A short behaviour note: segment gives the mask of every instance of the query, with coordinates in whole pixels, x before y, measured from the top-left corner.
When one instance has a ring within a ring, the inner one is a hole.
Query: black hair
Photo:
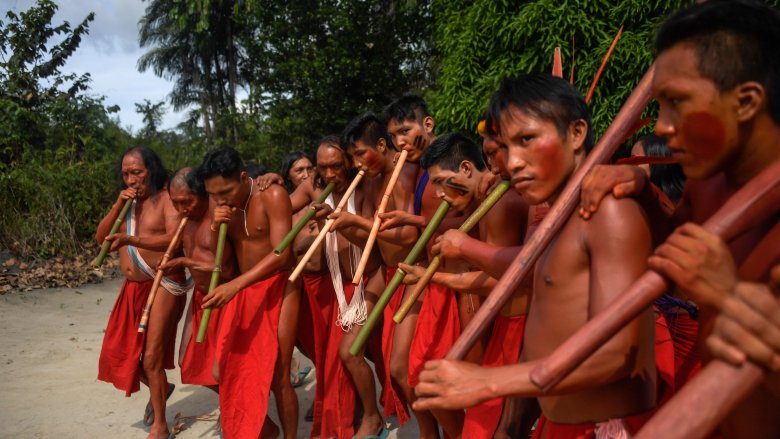
[[[776,123],[780,123],[780,55],[780,13],[762,2],[753,0],[709,0],[683,9],[664,22],[656,35],[655,46],[658,54],[680,43],[687,43],[693,46],[698,59],[698,68],[701,75],[712,80],[720,92],[731,90],[739,84],[749,81],[755,81],[763,85],[766,91],[767,107],[770,115]]]
[[[395,119],[399,122],[409,119],[422,123],[424,118],[431,116],[426,103],[419,95],[407,94],[395,100],[384,108],[383,115],[385,126],[391,119]]]
[[[294,151],[289,153],[284,157],[281,168],[281,175],[284,181],[285,187],[288,193],[292,193],[295,189],[292,181],[289,176],[290,171],[295,162],[302,159],[307,158],[313,166],[315,162],[309,155],[302,151]]]
[[[427,169],[436,164],[441,168],[453,171],[457,171],[460,165],[464,161],[468,161],[473,163],[478,170],[483,171],[486,167],[481,148],[476,145],[471,139],[464,135],[457,133],[450,133],[436,139],[426,150],[423,155],[420,162],[420,166]]]
[[[345,162],[345,166],[347,167],[347,177],[350,179],[354,178],[358,171],[352,165],[352,159],[346,151],[341,145],[341,140],[339,136],[334,134],[323,136],[317,144],[317,150],[323,145],[334,148],[340,151],[343,158]],[[315,159],[314,163],[316,168],[316,151],[315,154]]]
[[[650,164],[650,181],[659,188],[676,204],[682,196],[685,177],[683,170],[680,164],[675,163],[673,164]],[[646,156],[650,156],[671,157],[671,152],[667,146],[665,138],[654,134],[647,134],[636,141],[641,142]]]
[[[488,135],[495,136],[501,133],[500,118],[502,113],[512,107],[516,108],[537,117],[551,121],[556,127],[561,137],[566,139],[570,124],[580,119],[586,122],[588,130],[584,143],[585,152],[589,152],[593,146],[592,122],[590,112],[580,92],[567,81],[549,74],[538,73],[523,75],[517,78],[508,79],[503,82],[492,98],[487,111],[486,128]]]
[[[196,177],[197,170],[190,167],[183,167],[174,172],[169,184],[169,189],[174,186],[180,185],[184,185],[194,194],[199,197],[207,197],[208,195],[205,189],[204,183]]]
[[[261,163],[248,163],[245,165],[245,169],[249,177],[254,179],[267,173],[269,169]]]
[[[388,147],[395,149],[395,147],[388,135],[385,123],[380,122],[379,118],[373,112],[366,112],[352,119],[343,130],[340,141],[341,148],[346,150],[358,140],[362,141],[372,147],[376,147],[380,139],[384,139]]]
[[[210,178],[218,175],[225,178],[239,179],[241,171],[245,171],[244,164],[237,150],[231,147],[224,146],[212,150],[207,153],[201,165],[198,169],[198,179],[203,182]]]
[[[136,146],[126,149],[120,158],[118,165],[118,172],[120,180],[120,186],[122,190],[127,188],[127,186],[122,178],[122,163],[124,158],[131,153],[139,153],[148,172],[148,182],[151,190],[151,194],[155,194],[164,189],[169,178],[169,172],[165,167],[159,155],[153,150],[145,146]]]

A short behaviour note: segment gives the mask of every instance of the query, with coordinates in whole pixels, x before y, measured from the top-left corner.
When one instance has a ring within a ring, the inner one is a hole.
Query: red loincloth
[[[667,316],[668,327],[674,344],[675,356],[674,354],[675,372],[675,389],[679,389],[699,372],[702,366],[700,354],[697,347],[697,341],[699,329],[699,323],[695,320],[691,319],[687,313],[682,312],[680,313]]]
[[[521,354],[526,314],[515,316],[497,316],[494,323],[492,334],[484,355],[483,367],[499,367],[505,365],[518,363]],[[504,402],[504,398],[497,398],[466,410],[462,435],[463,438],[483,438],[488,439],[493,438],[502,414]]]
[[[142,354],[146,332],[139,333],[138,328],[153,281],[151,280],[140,282],[125,280],[112,310],[105,332],[99,360],[98,379],[113,384],[118,390],[124,390],[127,396],[140,390],[140,375],[142,371]],[[172,369],[176,366],[174,362],[175,346],[175,331],[171,339],[165,346],[163,365],[165,369]],[[186,296],[178,296],[177,308],[175,308],[175,316],[177,322],[181,316],[186,300]],[[160,288],[157,294],[171,294]]]
[[[657,315],[655,325],[655,361],[658,378],[657,387],[657,404],[658,408],[674,395],[677,389],[675,381],[675,347],[668,327],[666,318],[661,312],[656,309]]]
[[[550,421],[542,414],[532,435],[532,439],[590,439],[596,437],[597,423],[567,424],[558,423]],[[642,414],[625,417],[623,420],[628,430],[632,435],[638,432],[641,428],[651,417],[653,413],[644,413]]]
[[[431,282],[428,286],[419,315],[409,354],[409,371],[408,382],[411,387],[415,387],[419,382],[419,376],[426,361],[443,358],[448,352],[461,332],[460,325],[458,305],[455,291],[435,283]]]
[[[220,392],[219,397],[222,429],[225,437],[233,439],[242,438],[256,439],[260,434],[265,419],[276,360],[278,355],[278,328],[282,301],[286,283],[287,273],[279,273],[241,290],[221,311],[222,324],[219,329],[217,348],[220,377]]]
[[[316,379],[314,406],[314,415],[311,433],[311,438],[351,438],[354,433],[353,423],[356,391],[350,377],[344,367],[339,355],[339,348],[344,332],[336,323],[338,315],[338,305],[330,273],[304,275],[304,286],[309,302],[314,333],[314,356]],[[350,300],[355,287],[348,280],[344,286],[345,296]]]
[[[181,380],[183,384],[204,385],[217,385],[212,373],[213,366],[216,356],[216,347],[219,334],[220,309],[212,309],[205,339],[202,343],[197,343],[196,338],[199,331],[203,310],[201,306],[206,294],[195,288],[193,292],[191,308],[191,320],[192,333],[186,348],[181,364]]]
[[[391,378],[390,367],[390,360],[392,349],[392,345],[396,324],[392,319],[395,314],[401,305],[405,291],[405,285],[401,284],[394,294],[384,311],[383,318],[384,317],[381,343],[384,362],[384,380],[382,393],[380,397],[380,401],[384,409],[383,415],[386,417],[395,415],[398,419],[400,425],[403,426],[410,418],[405,400],[400,389],[398,389]],[[397,267],[386,268],[386,280],[388,284],[397,271]]]

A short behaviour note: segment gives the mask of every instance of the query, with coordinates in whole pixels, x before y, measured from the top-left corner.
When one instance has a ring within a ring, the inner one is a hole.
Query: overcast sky
[[[173,128],[185,118],[185,113],[174,113],[167,102],[167,96],[173,85],[150,71],[141,74],[137,68],[137,60],[145,51],[138,46],[138,23],[148,3],[137,0],[56,0],[59,8],[53,20],[55,26],[67,20],[73,28],[91,12],[95,12],[95,19],[89,24],[89,35],[82,39],[80,46],[61,71],[81,74],[89,72],[92,78],[90,93],[105,96],[105,106],[119,105],[121,109],[119,113],[121,125],[136,132],[143,126],[141,115],[135,112],[135,103],[148,99],[154,103],[165,99],[167,112],[163,121],[163,128]],[[6,13],[9,9],[19,14],[35,4],[35,0],[0,0],[0,11],[4,22]]]

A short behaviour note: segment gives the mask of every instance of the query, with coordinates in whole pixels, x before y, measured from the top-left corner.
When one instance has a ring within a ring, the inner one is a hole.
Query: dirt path
[[[149,393],[144,389],[128,398],[109,384],[96,380],[98,359],[104,328],[120,287],[120,281],[114,280],[99,284],[70,289],[64,288],[45,289],[22,293],[14,292],[0,296],[0,393],[0,438],[145,438],[149,430],[140,422]],[[218,400],[216,394],[200,386],[181,385],[179,370],[168,372],[169,380],[177,385],[168,405],[167,416],[170,425],[180,412],[187,427],[177,436],[183,439],[219,437],[215,431]],[[306,384],[296,389],[301,409],[298,438],[308,438],[311,424],[301,418],[311,403],[314,392],[314,374],[312,370]],[[414,422],[393,431],[390,437],[409,438],[418,437]],[[269,406],[270,415],[278,422],[273,401]],[[302,366],[312,364],[305,357],[301,357]]]

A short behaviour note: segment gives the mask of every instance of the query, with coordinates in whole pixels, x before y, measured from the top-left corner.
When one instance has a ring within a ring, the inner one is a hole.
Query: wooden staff
[[[334,219],[328,219],[316,238],[302,258],[288,279],[289,281],[294,282],[299,276],[305,267],[306,263],[310,260],[313,255],[330,230],[335,221]],[[362,168],[355,177],[338,204],[333,213],[337,213],[341,212],[364,175],[366,173]]]
[[[381,222],[380,215],[385,212],[389,199],[392,195],[392,191],[401,172],[408,155],[408,150],[402,150],[400,154],[397,162],[389,180],[382,199],[374,217],[374,221],[359,263],[352,281],[356,286],[361,280],[370,256],[371,251],[376,240]]]
[[[117,233],[124,219],[132,204],[133,200],[132,198],[127,199],[122,209],[116,219],[109,233],[109,235]],[[93,262],[93,268],[99,268],[102,264],[109,250],[111,245],[111,240],[105,239],[102,244],[99,254]]]
[[[152,305],[163,276],[163,270],[158,268],[141,318],[138,329],[138,333],[144,333],[149,317]],[[159,266],[166,264],[170,259],[172,254],[178,246],[182,232],[187,223],[188,219],[187,217],[183,217],[169,245],[164,254]]]
[[[404,278],[406,274],[403,270],[399,268],[384,290],[355,340],[350,348],[349,352],[354,356],[360,352],[367,341],[372,331],[383,315],[384,310]],[[414,264],[420,255],[446,215],[450,206],[447,201],[442,201],[434,215],[413,247],[410,252],[404,260],[405,264],[410,265]]]
[[[554,50],[554,59],[553,64],[552,75],[562,79],[563,77],[562,56],[560,47],[556,47]]]
[[[280,256],[283,251],[292,243],[298,234],[303,228],[314,216],[316,210],[312,205],[306,212],[273,251],[276,256]],[[326,200],[328,196],[335,188],[335,182],[331,181],[325,188],[320,195],[315,201],[315,203],[322,203]]]
[[[640,431],[636,437],[641,439],[660,437],[676,439],[690,438],[697,439],[708,437],[722,420],[762,382],[764,377],[764,370],[749,361],[738,367],[732,366],[719,360],[713,360],[675,395]],[[739,272],[740,279],[754,280],[770,269],[778,252],[777,247],[780,231],[779,226],[775,225],[742,263]],[[760,261],[752,260],[758,256]],[[780,291],[774,291],[776,296]]]
[[[424,274],[418,281],[406,301],[400,307],[392,319],[397,323],[401,323],[411,309],[430,281],[440,265],[441,260],[438,254],[430,262]],[[510,181],[501,181],[490,194],[467,219],[460,227],[459,230],[466,233],[470,232],[508,190],[510,186]]]
[[[661,438],[668,439],[702,439],[709,436],[723,419],[761,383],[765,375],[763,370],[755,364],[747,362],[740,367],[735,367],[721,361],[715,360],[706,366],[651,418],[634,438],[639,439]]]
[[[499,281],[451,349],[445,358],[452,359],[461,359],[473,345],[533,267],[535,262],[563,224],[570,216],[579,203],[579,188],[586,174],[597,164],[607,162],[630,130],[648,103],[651,95],[651,84],[655,65],[653,64],[641,80],[599,142],[569,180],[562,192],[548,213]]]
[[[226,222],[220,224],[219,229],[217,245],[214,263],[214,267],[212,273],[209,286],[208,293],[212,292],[218,285],[221,272],[221,266],[226,238],[228,226]],[[211,307],[206,307],[203,312],[196,340],[196,342],[200,343],[204,341],[211,313]]]
[[[565,377],[624,326],[651,305],[653,301],[667,290],[668,285],[667,280],[654,271],[647,271],[620,296],[556,349],[553,353],[542,361],[529,375],[531,381],[541,389],[547,391]],[[703,224],[704,228],[718,235],[726,242],[775,213],[780,205],[780,161],[776,161],[752,179],[738,191],[711,217]]]
[[[621,26],[619,30],[603,60],[596,74],[588,92],[585,99],[586,104],[587,102],[589,104],[604,69],[622,34],[623,26]]]

